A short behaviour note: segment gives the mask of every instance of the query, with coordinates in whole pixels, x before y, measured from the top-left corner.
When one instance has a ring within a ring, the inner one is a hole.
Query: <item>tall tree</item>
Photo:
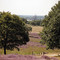
[[[25,43],[29,41],[28,32],[25,26],[25,25],[21,19],[16,15],[11,15],[11,13],[7,12],[0,12],[0,48],[4,48],[4,54],[6,54],[6,49],[10,50],[14,50],[12,49],[17,48],[19,50],[18,46],[23,44],[27,44]]]
[[[48,48],[52,49],[56,48],[60,48],[60,0],[57,5],[56,3],[55,7],[54,5],[52,8],[48,15],[49,16],[45,16],[45,20],[44,18],[42,25],[44,26],[44,28],[41,34],[43,44],[44,43],[46,43]]]

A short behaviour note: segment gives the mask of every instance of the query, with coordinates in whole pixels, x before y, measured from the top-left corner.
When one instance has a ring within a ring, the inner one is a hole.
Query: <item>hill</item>
[[[24,18],[28,20],[39,20],[44,19],[44,16],[40,16],[34,15],[35,16],[31,15],[17,15],[20,16],[22,18]]]

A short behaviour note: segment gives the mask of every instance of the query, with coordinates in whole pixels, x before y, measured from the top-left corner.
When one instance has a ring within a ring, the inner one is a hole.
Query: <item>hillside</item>
[[[40,20],[44,18],[44,16],[38,16],[34,15],[36,16],[30,15],[17,15],[20,16],[22,18],[24,18],[28,20]]]

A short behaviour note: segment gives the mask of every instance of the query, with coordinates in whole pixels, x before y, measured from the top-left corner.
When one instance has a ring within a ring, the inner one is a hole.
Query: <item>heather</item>
[[[47,56],[42,56],[40,57],[39,55],[39,57],[31,55],[19,55],[15,54],[17,55],[11,54],[7,55],[0,55],[0,60],[58,60],[54,57],[51,58]]]

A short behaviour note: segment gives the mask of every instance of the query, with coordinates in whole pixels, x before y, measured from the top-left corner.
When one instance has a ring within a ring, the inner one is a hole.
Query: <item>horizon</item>
[[[46,16],[44,15],[19,15],[22,16]]]

